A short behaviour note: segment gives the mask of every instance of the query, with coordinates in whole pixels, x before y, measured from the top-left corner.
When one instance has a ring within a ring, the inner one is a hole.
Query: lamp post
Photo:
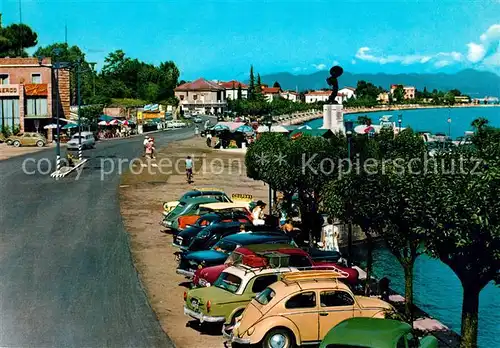
[[[94,68],[96,63],[89,63],[91,70],[86,70],[82,71],[81,68],[82,59],[79,57],[76,63],[77,85],[77,96],[78,112],[77,110],[78,116],[78,129],[79,133],[78,152],[79,161],[83,160],[83,154],[81,140],[81,131],[82,127],[81,122],[81,111],[80,113],[81,105],[81,73],[86,72],[94,72]],[[94,80],[94,87],[93,85],[94,90],[93,92],[95,97],[95,77]],[[93,78],[95,75],[93,73]]]
[[[265,123],[268,127],[269,134],[270,132],[271,134],[272,124],[272,116],[267,114]],[[272,189],[269,183],[269,215],[272,215]]]
[[[59,111],[60,107],[59,90],[59,70],[60,66],[59,57],[61,50],[60,48],[56,48],[52,51],[55,57],[56,80],[56,122],[57,126],[56,131],[57,136],[56,149],[56,170],[59,172],[61,168],[60,135],[60,123],[59,116],[60,112]]]
[[[347,140],[347,144],[348,156],[349,164],[350,166],[351,156],[351,142],[353,131],[354,125],[353,121],[348,120],[344,122],[344,124]],[[348,252],[347,259],[349,268],[352,264],[352,222],[349,222],[348,227]]]
[[[403,116],[404,115],[400,114],[398,116],[398,122],[399,128],[398,135],[401,131],[402,125],[402,120]]]

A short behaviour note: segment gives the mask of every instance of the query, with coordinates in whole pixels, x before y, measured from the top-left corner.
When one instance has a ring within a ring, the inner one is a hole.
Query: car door
[[[335,326],[342,321],[354,316],[354,310],[355,302],[351,294],[345,291],[337,290],[320,291],[319,328],[320,339],[321,341],[331,328]]]
[[[282,315],[294,323],[299,329],[302,343],[315,342],[320,340],[318,333],[318,316],[317,293],[314,291],[304,291],[290,297],[285,303],[285,313]]]
[[[22,145],[33,145],[32,143],[32,139],[31,134],[27,133],[25,133],[20,137],[20,141]]]

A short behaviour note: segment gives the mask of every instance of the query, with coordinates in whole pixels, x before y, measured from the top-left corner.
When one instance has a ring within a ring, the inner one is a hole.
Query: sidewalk
[[[4,143],[0,144],[0,161],[3,160],[9,159],[9,158],[27,154],[34,153],[45,150],[49,148],[55,148],[55,143],[49,144],[43,147],[29,146],[31,147],[24,146],[18,147],[10,146]]]

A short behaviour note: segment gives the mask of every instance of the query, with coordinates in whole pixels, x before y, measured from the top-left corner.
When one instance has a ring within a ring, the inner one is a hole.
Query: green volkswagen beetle
[[[411,328],[409,324],[395,320],[374,318],[358,317],[354,317],[343,321],[331,329],[324,338],[319,348],[438,348],[438,340],[433,336],[427,336],[419,340],[419,339],[413,336]]]
[[[296,271],[298,270],[292,267],[272,268],[253,268],[243,265],[229,267],[224,270],[212,286],[192,289],[188,292],[184,293],[185,306],[184,307],[184,314],[201,322],[225,323],[229,332],[236,319],[241,314],[249,302],[259,293],[280,279],[282,274],[287,272]]]

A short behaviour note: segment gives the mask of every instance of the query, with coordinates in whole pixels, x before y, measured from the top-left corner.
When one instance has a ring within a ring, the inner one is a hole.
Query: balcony
[[[182,100],[181,99],[180,104],[184,106],[188,106],[209,107],[222,107],[227,106],[227,101],[213,101],[193,100]]]

